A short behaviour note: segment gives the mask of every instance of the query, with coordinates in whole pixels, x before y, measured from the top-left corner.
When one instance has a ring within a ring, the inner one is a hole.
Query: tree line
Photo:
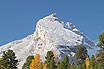
[[[87,53],[86,47],[82,46],[80,46],[77,48],[76,57],[76,62],[69,63],[69,59],[70,60],[68,56],[69,55],[64,56],[63,60],[60,60],[56,61],[55,56],[55,55],[52,51],[48,51],[45,57],[45,61],[43,62],[41,61],[40,56],[39,54],[35,54],[35,56],[28,56],[28,58],[27,58],[25,63],[23,65],[22,69],[104,69],[104,32],[101,34],[100,34],[98,38],[99,42],[97,45],[97,46],[101,47],[101,50],[100,50],[95,54],[90,57],[92,58],[89,58],[89,55]],[[17,69],[18,61],[18,59],[16,57],[14,52],[12,51],[14,50],[9,50],[6,52],[4,51],[0,59],[0,69]]]

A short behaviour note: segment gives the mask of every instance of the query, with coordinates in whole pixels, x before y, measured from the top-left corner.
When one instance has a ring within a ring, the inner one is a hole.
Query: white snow
[[[48,51],[53,49],[57,59],[61,59],[67,54],[69,57],[71,63],[73,59],[74,61],[75,59],[75,53],[77,49],[77,47],[83,44],[84,43],[85,43],[92,47],[93,46],[95,46],[94,42],[90,39],[88,38],[78,30],[75,26],[76,25],[71,25],[73,24],[68,22],[66,23],[65,23],[59,20],[58,16],[56,14],[52,14],[48,16],[47,16],[42,19],[40,19],[37,23],[36,27],[36,31],[32,34],[23,39],[14,41],[5,45],[0,47],[0,56],[1,56],[3,51],[7,51],[8,49],[12,49],[15,53],[18,59],[19,59],[19,63],[18,68],[21,69],[23,65],[23,64],[26,60],[26,58],[30,55],[36,55],[34,54],[39,53],[42,60],[43,61],[45,60],[45,56],[47,52]]]

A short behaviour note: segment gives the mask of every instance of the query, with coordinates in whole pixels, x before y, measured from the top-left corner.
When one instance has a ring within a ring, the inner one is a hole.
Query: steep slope
[[[94,42],[88,38],[82,33],[73,25],[70,23],[65,23],[59,20],[57,15],[56,14],[52,14],[48,16],[47,16],[42,19],[40,19],[37,23],[36,27],[36,31],[31,35],[30,35],[23,39],[14,41],[15,42],[12,42],[0,47],[0,56],[1,56],[3,51],[7,51],[8,49],[12,49],[15,53],[18,59],[19,59],[19,63],[18,68],[21,69],[22,66],[26,59],[29,55],[36,55],[34,54],[39,53],[42,60],[43,61],[46,59],[44,58],[47,52],[47,51],[51,50],[53,51],[55,55],[57,60],[60,59],[61,59],[67,54],[69,56],[70,60],[71,63],[73,59],[75,62],[75,56],[76,50],[79,45],[81,45],[85,44],[87,46],[91,47],[95,46]]]

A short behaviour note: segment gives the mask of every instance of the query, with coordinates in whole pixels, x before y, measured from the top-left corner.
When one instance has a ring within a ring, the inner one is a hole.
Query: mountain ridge
[[[0,56],[1,56],[3,51],[8,51],[6,50],[10,49],[14,51],[16,55],[19,60],[19,63],[18,68],[21,69],[23,64],[26,60],[27,57],[31,55],[36,55],[34,54],[39,53],[42,60],[43,61],[46,59],[44,58],[47,52],[47,51],[52,50],[53,50],[56,56],[56,59],[64,59],[62,58],[66,55],[68,55],[68,56],[70,60],[71,63],[72,61],[72,60],[76,61],[75,57],[76,51],[78,46],[83,45],[89,46],[90,47],[94,47],[95,45],[95,43],[85,35],[76,28],[72,23],[68,22],[64,23],[63,21],[60,21],[56,13],[52,14],[43,18],[44,19],[40,19],[37,23],[36,27],[36,31],[32,34],[20,40],[17,40],[9,43],[0,47]]]

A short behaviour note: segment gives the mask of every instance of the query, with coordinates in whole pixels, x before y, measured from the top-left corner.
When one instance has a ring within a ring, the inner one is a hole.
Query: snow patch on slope
[[[71,63],[73,59],[75,62],[75,57],[76,51],[78,46],[83,45],[84,42],[90,46],[94,46],[94,42],[92,41],[88,38],[76,28],[73,24],[68,22],[66,23],[63,22],[59,20],[58,16],[56,14],[52,14],[48,16],[47,16],[42,19],[40,19],[37,23],[36,27],[36,31],[31,35],[30,35],[23,39],[14,41],[5,45],[0,47],[0,56],[1,56],[3,51],[7,51],[8,49],[12,49],[15,53],[18,59],[19,59],[19,63],[18,68],[21,69],[23,65],[23,64],[26,60],[27,57],[31,55],[36,55],[34,54],[39,53],[42,60],[43,61],[45,60],[45,56],[47,52],[47,51],[52,50],[53,50],[57,60],[60,59],[60,60],[64,58],[63,57],[67,54],[69,57]]]

